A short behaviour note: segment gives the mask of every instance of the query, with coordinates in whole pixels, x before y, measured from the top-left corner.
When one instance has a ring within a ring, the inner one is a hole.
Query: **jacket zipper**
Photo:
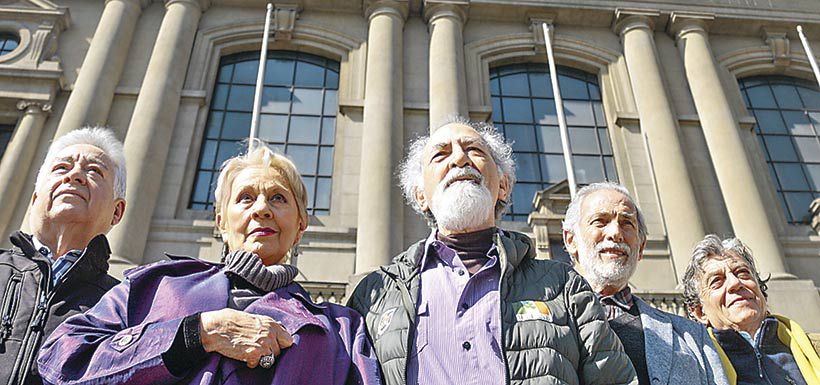
[[[52,276],[53,272],[51,266],[48,262],[40,262],[46,264],[46,271],[42,276],[37,295],[37,305],[29,324],[21,346],[21,354],[17,361],[11,378],[17,380],[16,384],[25,384],[29,374],[34,354],[38,351],[37,347],[47,318],[48,304],[54,296],[54,292],[52,284]]]
[[[22,274],[13,274],[8,282],[5,293],[6,293],[2,306],[2,318],[0,318],[0,343],[4,343],[11,335],[15,316],[19,306],[20,296],[19,292],[22,281]]]
[[[499,306],[500,328],[501,333],[499,337],[500,339],[499,344],[505,369],[505,385],[511,385],[511,378],[509,364],[507,357],[506,345],[504,341],[504,320],[503,315],[505,299],[504,295],[505,293],[503,283],[507,265],[507,256],[499,237],[499,242],[497,242],[496,247],[499,254],[500,272],[498,288],[499,292]]]

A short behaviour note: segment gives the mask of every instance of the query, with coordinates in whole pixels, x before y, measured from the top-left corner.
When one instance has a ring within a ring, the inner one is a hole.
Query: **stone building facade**
[[[616,179],[632,191],[647,216],[649,235],[645,256],[631,285],[659,306],[680,312],[677,286],[693,244],[706,234],[737,235],[753,248],[762,270],[771,275],[772,308],[800,320],[809,330],[820,331],[820,201],[820,92],[794,27],[801,23],[816,52],[820,52],[820,5],[814,0],[569,1],[525,0],[287,0],[275,1],[259,136],[296,160],[310,190],[311,221],[296,262],[306,287],[322,299],[341,300],[350,277],[372,270],[429,232],[422,220],[402,203],[394,172],[408,142],[453,113],[494,122],[514,144],[519,168],[512,209],[502,226],[532,234],[542,257],[561,259],[560,222],[568,200],[541,28],[545,22],[554,26],[553,43],[579,183]],[[240,139],[248,134],[251,100],[263,31],[265,0],[0,0],[0,143],[4,148],[0,169],[0,230],[26,229],[26,213],[38,165],[52,139],[85,124],[110,125],[125,143],[129,172],[126,217],[110,234],[116,271],[162,259],[165,252],[218,260],[221,242],[214,232],[211,191],[219,162],[241,150]]]

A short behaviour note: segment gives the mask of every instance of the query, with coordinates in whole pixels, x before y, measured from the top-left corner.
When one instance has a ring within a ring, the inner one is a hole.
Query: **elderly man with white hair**
[[[0,296],[2,300],[0,319],[0,384],[41,384],[35,361],[42,341],[63,321],[94,306],[107,291],[119,282],[107,274],[110,249],[104,234],[121,220],[125,207],[126,171],[122,145],[109,130],[100,128],[82,128],[63,136],[52,143],[38,174],[29,209],[30,234],[17,231],[10,236],[13,249],[0,251]]]
[[[635,368],[641,385],[680,384],[727,384],[717,352],[704,327],[693,321],[653,308],[636,295],[632,294],[628,283],[642,257],[647,235],[644,217],[627,190],[617,183],[603,182],[592,184],[580,189],[568,207],[563,227],[565,246],[572,257],[576,270],[586,278],[604,305],[609,323],[621,340]]]
[[[400,170],[402,187],[409,204],[426,217],[433,228],[430,235],[396,257],[393,263],[370,274],[361,281],[347,303],[363,315],[387,384],[617,384],[636,383],[634,370],[619,341],[607,324],[602,308],[584,279],[568,266],[557,262],[536,259],[531,239],[522,234],[497,228],[498,221],[508,204],[515,178],[511,147],[491,125],[456,118],[413,142]]]

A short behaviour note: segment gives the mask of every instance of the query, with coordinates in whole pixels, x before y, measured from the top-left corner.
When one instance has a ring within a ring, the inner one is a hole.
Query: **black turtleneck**
[[[452,234],[448,236],[443,235],[441,232],[437,232],[437,239],[448,247],[455,251],[471,275],[475,274],[485,265],[489,258],[487,254],[493,245],[494,236],[497,232],[495,226],[487,229],[473,232],[457,234]]]

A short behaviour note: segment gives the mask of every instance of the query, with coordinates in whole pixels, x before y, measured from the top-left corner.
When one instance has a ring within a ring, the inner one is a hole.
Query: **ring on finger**
[[[261,357],[258,365],[265,369],[269,369],[273,367],[275,360],[275,358],[273,354],[269,354]]]

